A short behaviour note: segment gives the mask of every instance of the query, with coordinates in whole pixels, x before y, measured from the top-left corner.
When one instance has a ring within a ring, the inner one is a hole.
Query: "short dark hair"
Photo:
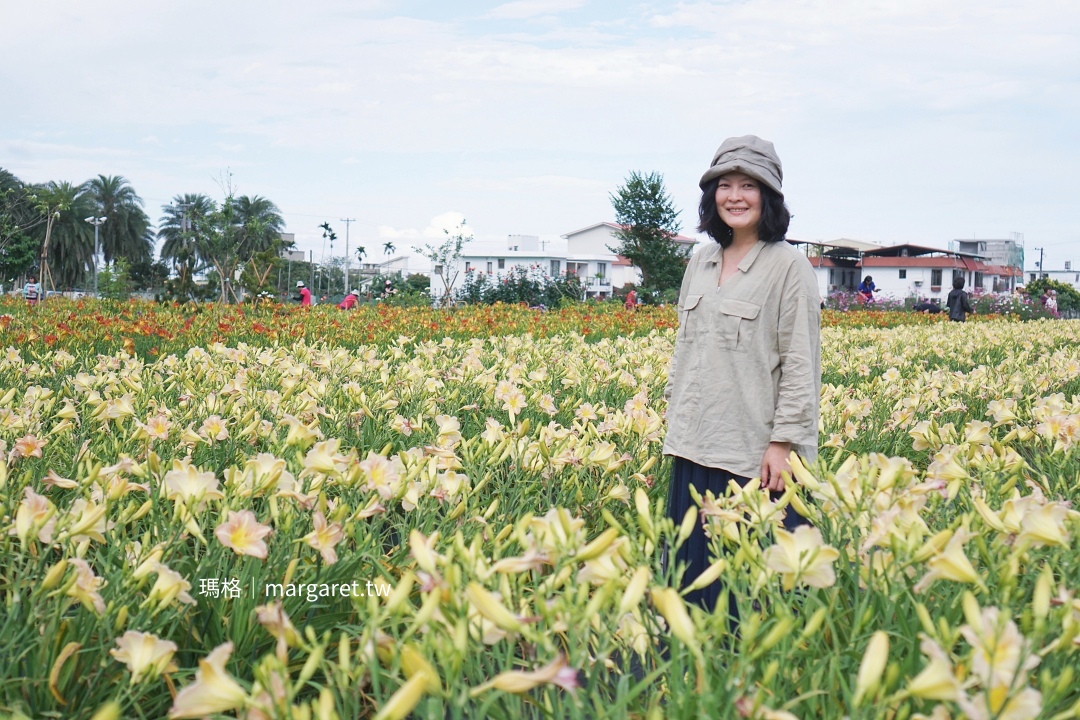
[[[965,279],[963,275],[959,274],[953,277],[952,285],[954,289],[962,289],[965,283]]]
[[[782,196],[758,180],[762,200],[761,215],[757,229],[759,239],[766,242],[779,242],[784,240],[790,223],[791,216]],[[715,196],[720,177],[710,180],[702,189],[702,194],[699,206],[699,231],[704,232],[723,247],[727,247],[733,242],[733,231],[722,220],[717,210]]]

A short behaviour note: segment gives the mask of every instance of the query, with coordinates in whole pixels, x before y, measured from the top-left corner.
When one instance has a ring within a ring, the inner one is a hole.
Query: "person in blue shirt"
[[[864,302],[868,303],[873,301],[873,293],[878,291],[871,275],[867,275],[863,280],[858,287],[858,292],[863,298]]]

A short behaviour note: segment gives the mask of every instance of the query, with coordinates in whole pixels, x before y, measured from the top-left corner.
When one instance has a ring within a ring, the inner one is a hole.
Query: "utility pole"
[[[339,220],[346,223],[345,254],[345,262],[344,266],[345,282],[344,292],[347,296],[351,289],[349,286],[349,230],[350,224],[356,220],[352,218],[344,218]]]
[[[1044,253],[1044,248],[1033,248],[1033,250],[1038,250],[1040,254],[1040,259],[1037,265],[1038,268],[1037,279],[1041,279],[1044,271],[1043,265]]]

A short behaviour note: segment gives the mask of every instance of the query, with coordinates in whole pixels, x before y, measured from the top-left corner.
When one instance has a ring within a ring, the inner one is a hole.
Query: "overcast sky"
[[[220,200],[219,178],[228,170],[239,193],[269,197],[279,206],[301,249],[324,252],[319,224],[329,220],[340,238],[334,252],[341,255],[347,217],[354,218],[349,239],[378,261],[388,240],[401,251],[438,237],[463,216],[479,240],[503,240],[509,233],[556,237],[613,217],[609,197],[631,170],[662,172],[687,234],[694,235],[699,178],[723,138],[752,132],[774,142],[784,164],[784,190],[794,217],[789,237],[812,240],[852,238],[885,244],[907,242],[945,247],[954,238],[1004,238],[1023,232],[1030,270],[1043,246],[1048,270],[1080,262],[1080,3],[1070,0],[732,0],[725,2],[606,2],[583,0],[452,1],[364,0],[179,2],[0,0],[0,165],[29,183],[119,174],[131,181],[155,223],[163,205],[180,192],[204,192]]]

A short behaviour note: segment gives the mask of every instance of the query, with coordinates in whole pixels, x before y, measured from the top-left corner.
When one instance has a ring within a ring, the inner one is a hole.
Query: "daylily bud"
[[[627,585],[619,604],[619,616],[631,611],[639,605],[651,576],[651,572],[647,566],[639,566],[634,573]]]
[[[391,697],[375,716],[374,720],[403,720],[411,713],[426,691],[428,680],[424,674],[417,674],[405,682]]]
[[[690,536],[693,531],[698,521],[699,513],[699,509],[695,506],[689,508],[685,514],[680,526],[675,542],[676,547],[681,546]]]
[[[664,618],[670,630],[680,641],[689,650],[697,657],[702,657],[701,648],[696,639],[695,627],[685,605],[677,590],[669,587],[655,587],[650,590],[651,599],[654,605]]]
[[[1036,622],[1036,626],[1041,626],[1045,621],[1049,613],[1051,596],[1054,582],[1053,574],[1050,570],[1049,566],[1045,566],[1036,583],[1033,596],[1032,608],[1034,617]]]
[[[466,596],[471,604],[476,608],[479,613],[503,630],[518,632],[523,628],[522,622],[514,615],[490,592],[478,583],[470,582],[466,588]]]
[[[575,556],[575,560],[579,562],[585,562],[596,558],[603,554],[614,541],[618,538],[619,534],[618,530],[614,528],[608,528],[595,539],[583,547],[578,552]]]
[[[426,688],[428,692],[433,693],[441,692],[441,682],[438,673],[430,663],[413,645],[406,643],[402,648],[400,654],[402,662],[402,668],[406,676],[410,679],[419,673],[427,678]]]
[[[873,635],[862,660],[857,678],[854,705],[858,706],[867,695],[872,693],[877,689],[888,660],[889,644],[889,639],[886,631],[877,631]]]
[[[681,594],[685,595],[686,593],[702,589],[711,585],[723,572],[727,568],[727,563],[725,559],[721,558],[712,564],[707,568],[687,587],[683,590]]]

